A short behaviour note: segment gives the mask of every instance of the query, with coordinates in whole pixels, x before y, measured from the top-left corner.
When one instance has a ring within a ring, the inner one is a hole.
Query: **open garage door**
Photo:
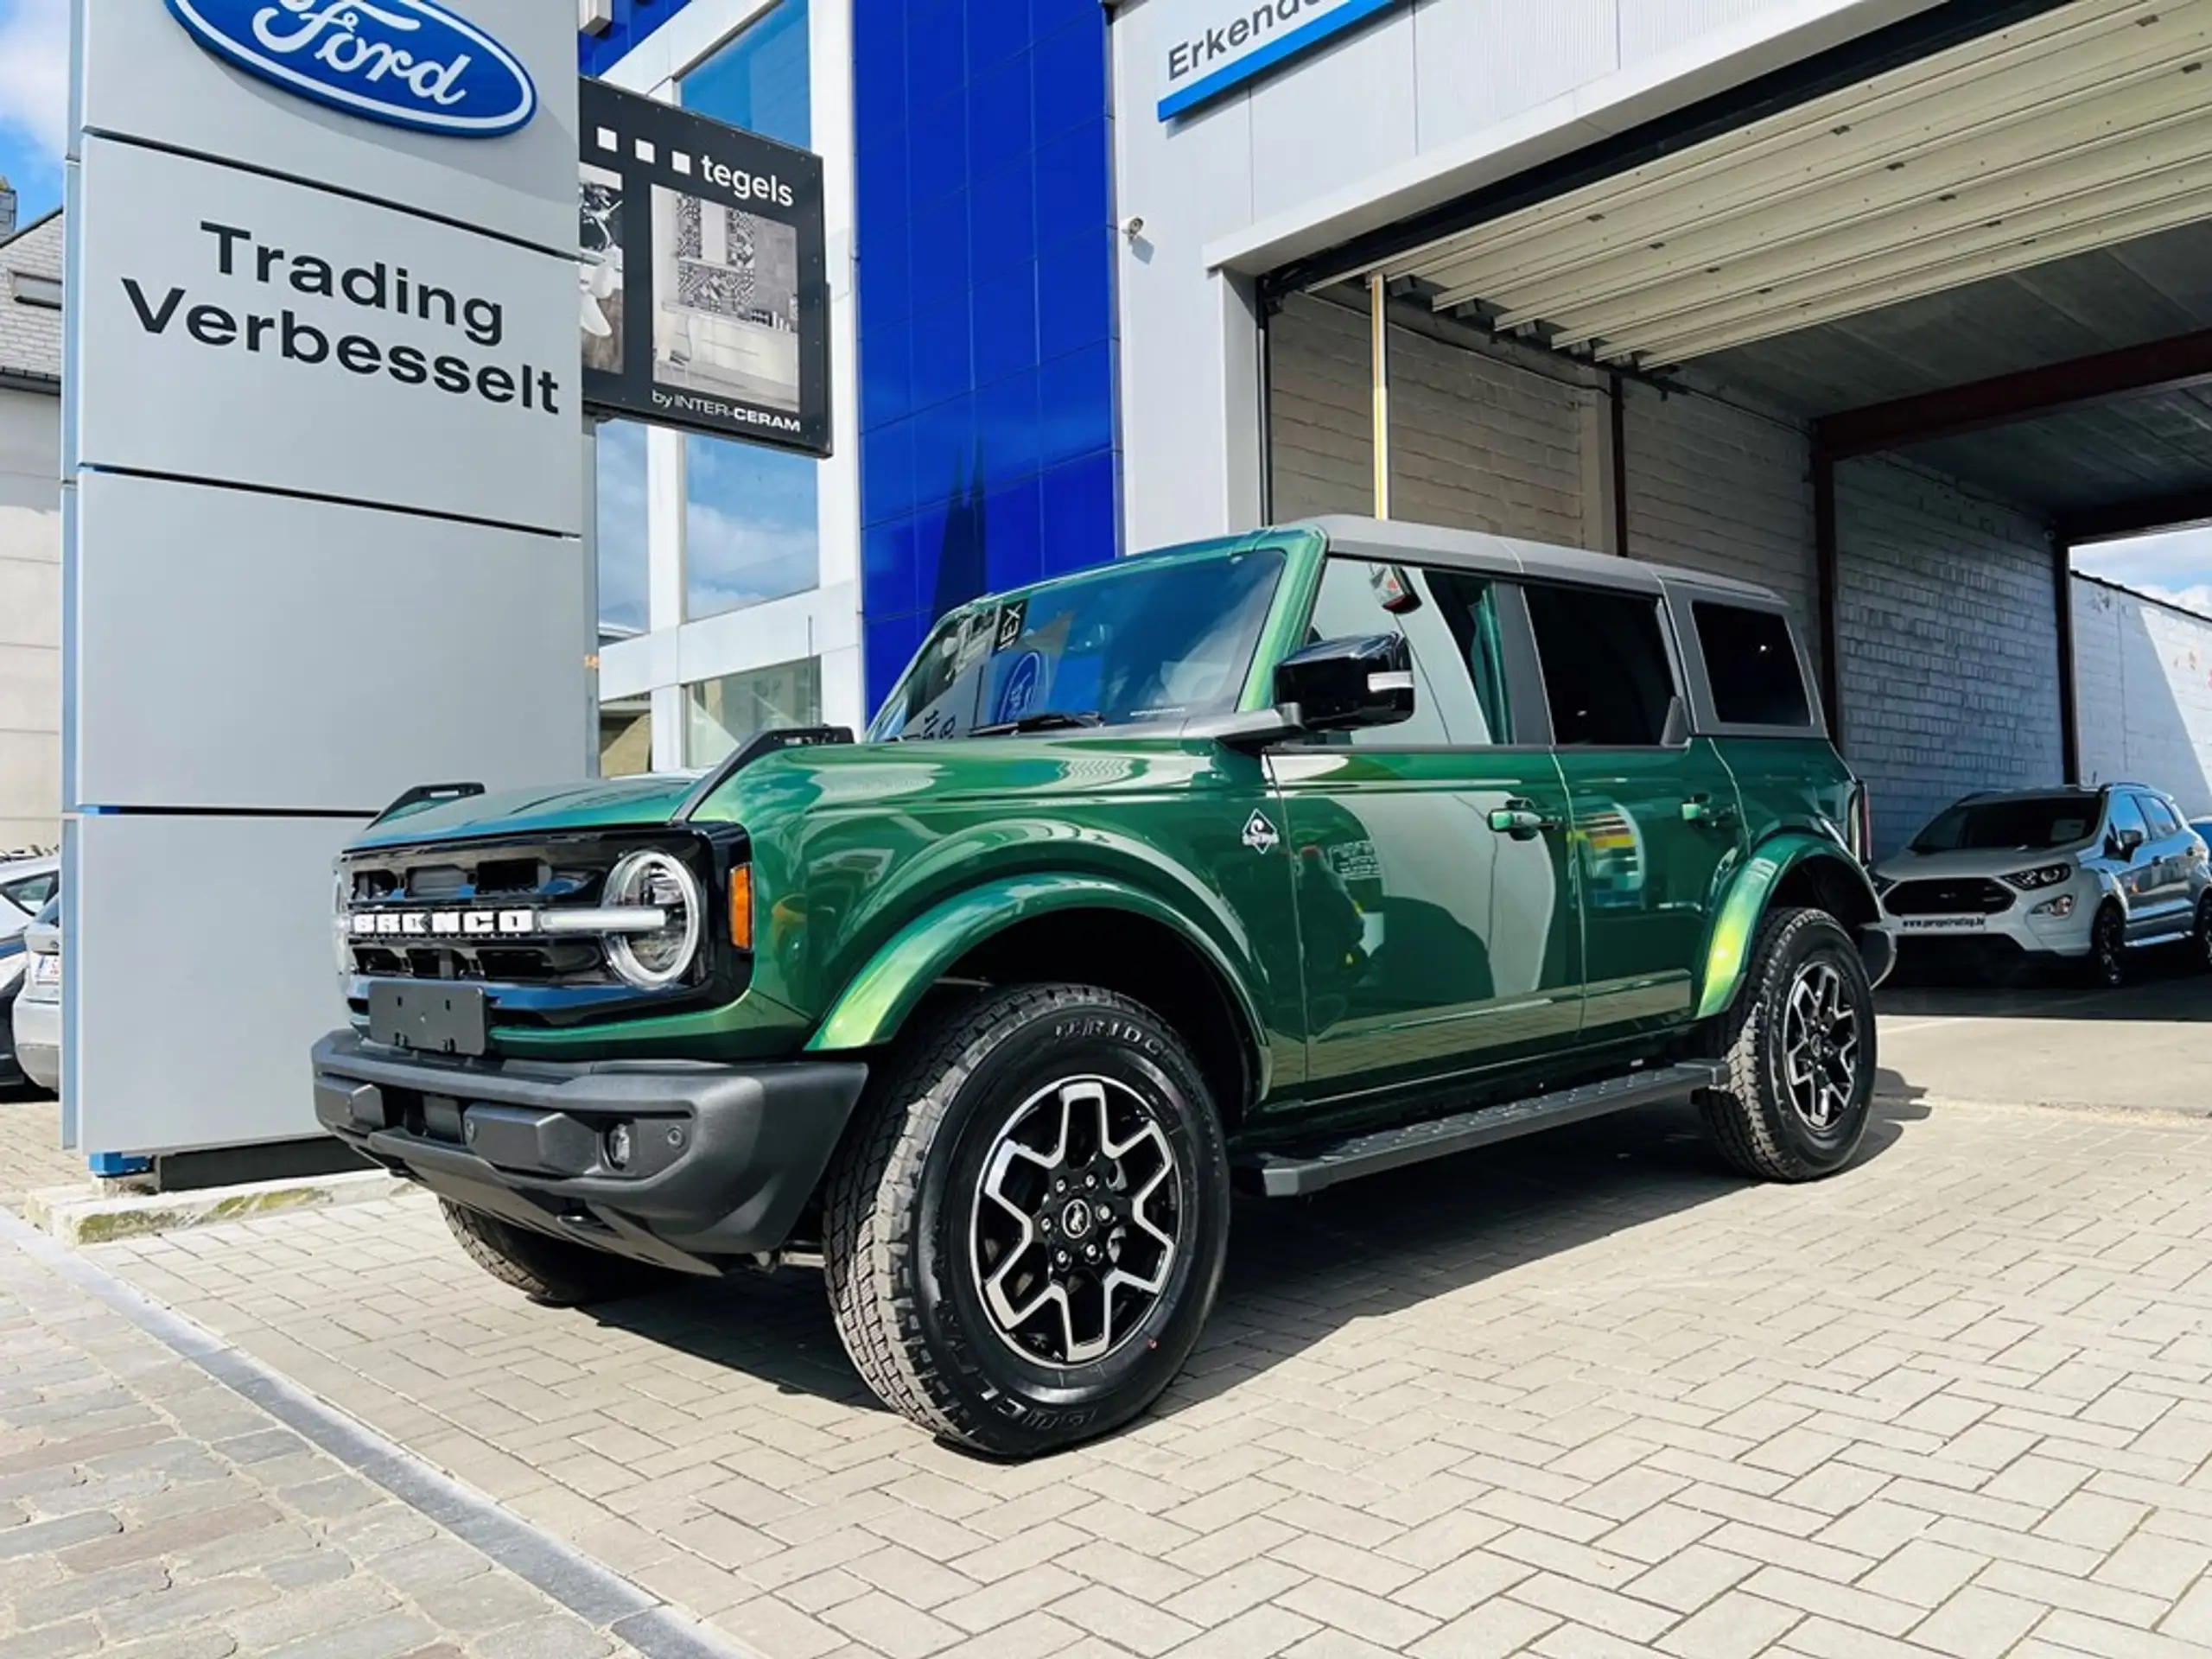
[[[2072,0],[1855,79],[1808,73],[1819,94],[1700,135],[1535,201],[1496,190],[1352,247],[1313,257],[1270,280],[1271,471],[1278,512],[1368,505],[1371,306],[1386,307],[1394,512],[1580,543],[1764,582],[1798,603],[1820,641],[1824,690],[1845,751],[1876,788],[1878,842],[1893,846],[1941,805],[1972,789],[2050,784],[2077,768],[2065,550],[2072,540],[2212,514],[2212,0]],[[1576,448],[1545,475],[1580,480],[1579,512],[1541,505],[1511,468],[1528,404],[1573,407],[1553,428]],[[1459,491],[1424,495],[1408,476],[1456,443],[1484,457]],[[1442,350],[1508,365],[1550,390],[1508,396],[1499,368],[1439,374],[1428,359]],[[1402,392],[1410,378],[1465,395]]]

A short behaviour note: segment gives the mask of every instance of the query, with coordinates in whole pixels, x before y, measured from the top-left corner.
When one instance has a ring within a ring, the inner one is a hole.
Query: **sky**
[[[60,203],[61,164],[67,112],[68,0],[0,0],[0,175],[9,178],[19,194],[19,219],[25,224]]]
[[[2075,570],[2110,580],[2152,596],[2165,599],[2205,615],[2212,617],[2212,528],[2162,533],[2075,549],[2072,563]]]

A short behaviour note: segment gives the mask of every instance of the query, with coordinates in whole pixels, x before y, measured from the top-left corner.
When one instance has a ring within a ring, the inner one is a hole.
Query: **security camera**
[[[1144,229],[1145,220],[1140,216],[1130,216],[1121,227],[1123,236],[1133,241],[1141,236]]]

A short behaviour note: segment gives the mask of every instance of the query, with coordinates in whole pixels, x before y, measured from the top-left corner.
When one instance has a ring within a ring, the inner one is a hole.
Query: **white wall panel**
[[[1428,0],[1414,12],[1414,30],[1417,64],[1414,112],[1419,150],[1430,152],[1524,112],[1618,67],[1616,0],[1554,0],[1535,6],[1523,0]]]
[[[2171,792],[2191,817],[2212,816],[2212,620],[2078,576],[2072,582],[2078,737],[2082,781],[2091,784],[2127,780],[2150,784]]]

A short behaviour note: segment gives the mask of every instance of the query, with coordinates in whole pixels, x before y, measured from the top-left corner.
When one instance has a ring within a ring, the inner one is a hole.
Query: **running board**
[[[1273,1198],[1306,1195],[1341,1182],[1632,1108],[1676,1099],[1719,1083],[1725,1069],[1716,1063],[1700,1062],[1636,1071],[1611,1079],[1391,1129],[1355,1135],[1300,1151],[1262,1151],[1238,1158],[1236,1173],[1240,1185]]]

